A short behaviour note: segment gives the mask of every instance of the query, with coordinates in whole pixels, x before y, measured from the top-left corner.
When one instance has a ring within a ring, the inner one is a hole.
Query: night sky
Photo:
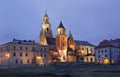
[[[45,12],[46,9],[49,16],[49,20],[52,26],[52,31],[55,37],[56,33],[56,29],[58,26],[61,20],[62,20],[63,24],[67,30],[67,36],[69,33],[69,29],[72,32],[74,39],[79,40],[89,41],[91,43],[95,45],[98,45],[99,42],[105,39],[111,39],[120,38],[120,0],[0,0],[0,44],[2,44],[10,41],[14,38],[24,40],[34,40],[38,42],[39,42],[39,36],[41,28],[40,27],[41,24],[43,19],[43,14],[44,16]]]

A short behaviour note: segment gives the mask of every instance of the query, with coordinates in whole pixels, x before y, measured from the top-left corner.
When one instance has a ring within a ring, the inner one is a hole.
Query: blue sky
[[[24,40],[35,40],[39,43],[40,26],[42,22],[42,18],[46,9],[49,16],[50,22],[52,26],[52,31],[55,37],[56,33],[56,29],[60,22],[62,19],[62,21],[64,25],[67,30],[67,36],[68,34],[70,29],[72,33],[75,40],[84,40],[96,45],[101,41],[105,39],[111,39],[120,38],[120,0],[0,0],[0,44],[2,44],[10,41],[14,38]]]

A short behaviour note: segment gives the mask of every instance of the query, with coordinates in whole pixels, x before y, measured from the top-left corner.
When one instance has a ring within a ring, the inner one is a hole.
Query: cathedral
[[[66,33],[67,27],[66,29],[62,22],[62,20],[56,29],[56,33],[55,37],[53,36],[50,21],[49,23],[49,18],[47,14],[47,12],[43,17],[43,21],[41,25],[41,29],[39,37],[40,41],[39,43],[36,43],[35,40],[25,40],[13,39],[12,41],[5,43],[1,45],[0,46],[0,67],[13,67],[37,65],[47,65],[47,66],[51,63],[67,62],[67,63],[71,62],[86,63],[94,63],[95,61],[95,46],[86,41],[74,40],[74,36],[73,38],[72,34],[70,30],[68,37]]]
[[[78,53],[79,54],[82,54],[77,51],[80,51],[81,52],[79,45],[77,45],[79,41],[74,40],[73,36],[72,35],[71,31],[69,32],[69,36],[67,36],[66,31],[66,29],[63,24],[62,21],[61,21],[56,30],[56,35],[54,38],[53,36],[50,21],[49,23],[49,18],[47,14],[47,12],[43,17],[43,21],[41,25],[40,40],[40,45],[47,45],[49,48],[49,55],[50,53],[49,58],[49,62],[75,62],[79,60],[78,56],[79,57]],[[90,46],[94,47],[93,45]],[[91,54],[92,56],[92,51]]]
[[[47,13],[45,13],[45,15],[43,17],[43,21],[41,25],[41,29],[39,37],[40,42],[38,43],[34,41],[36,40],[22,40],[14,39],[11,41],[0,45],[0,67],[12,67],[27,66],[40,65],[44,65],[48,66],[51,63],[58,63],[59,65],[59,62],[64,64],[65,62],[70,63],[77,63],[75,62],[82,64],[87,63],[106,64],[115,64],[119,63],[120,59],[120,49],[119,45],[120,43],[120,39],[110,40],[105,40],[101,42],[100,43],[98,46],[95,46],[90,43],[87,41],[75,40],[70,30],[68,37],[66,33],[67,27],[66,29],[62,22],[62,20],[56,29],[56,33],[55,38],[53,35],[50,22],[49,21],[49,17]],[[111,54],[112,53],[114,54]],[[109,57],[110,56],[112,57]]]

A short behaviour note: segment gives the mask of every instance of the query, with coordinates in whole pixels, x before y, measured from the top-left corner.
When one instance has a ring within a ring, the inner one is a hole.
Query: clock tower
[[[40,45],[46,45],[46,37],[51,38],[53,38],[53,36],[51,28],[51,24],[49,22],[49,18],[46,12],[45,15],[43,17],[43,23],[41,25],[40,40]]]

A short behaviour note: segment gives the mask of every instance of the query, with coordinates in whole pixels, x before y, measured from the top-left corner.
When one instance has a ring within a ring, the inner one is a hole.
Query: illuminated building
[[[71,31],[69,32],[68,41],[68,45],[67,58],[67,62],[77,62],[76,51],[76,45],[73,37]]]
[[[104,40],[101,42],[99,44],[95,49],[96,63],[97,64],[116,64],[120,62],[120,39],[117,39],[113,40]]]
[[[49,18],[47,14],[47,12],[43,17],[43,21],[41,25],[41,29],[39,39],[40,39],[40,43],[36,43],[33,39],[33,41],[29,40],[21,40],[13,39],[13,41],[6,43],[2,45],[0,45],[0,66],[9,66],[7,67],[17,66],[40,65],[49,65],[49,63],[54,62],[77,62],[83,58],[85,60],[82,62],[93,62],[95,61],[94,50],[94,46],[85,41],[75,41],[73,36],[72,35],[71,30],[68,37],[66,33],[67,29],[64,27],[62,22],[60,22],[60,23],[56,30],[56,35],[54,38],[53,36],[50,21],[49,23]],[[109,61],[105,60],[105,64],[106,63]]]
[[[53,37],[50,23],[49,22],[49,18],[47,14],[48,13],[46,13],[43,18],[42,29],[41,28],[40,39],[40,44],[43,45],[47,45],[49,48],[49,63],[56,61],[59,62],[77,62],[77,57],[81,55],[82,55],[82,58],[84,58],[84,62],[95,62],[94,50],[94,46],[89,44],[89,45],[80,45],[75,42],[73,37],[71,31],[70,32],[68,37],[67,38],[66,32],[66,28],[64,27],[62,22],[61,21],[58,27],[57,26],[56,32],[57,32],[55,37]],[[83,50],[85,51],[79,49],[79,47],[80,47],[83,46],[84,49],[85,47],[86,50]],[[80,55],[77,53],[80,51],[82,51]],[[88,48],[88,51],[87,49],[86,48]],[[84,42],[83,40],[82,42]]]
[[[66,30],[62,23],[61,21],[57,29],[56,42],[56,49],[58,50],[60,57],[60,61],[63,62],[67,62],[67,47],[68,49],[67,45],[67,41]]]
[[[0,65],[3,66],[11,67],[16,66],[35,65],[33,64],[37,65],[35,64],[42,65],[48,65],[48,58],[49,54],[48,50],[48,46],[39,45],[39,43],[35,43],[35,41],[27,40],[29,41],[25,40],[21,40],[13,39],[13,41],[6,43],[2,45],[1,44],[0,55]],[[38,56],[42,58],[40,59],[38,59]]]
[[[42,29],[40,33],[40,45],[46,45],[46,38],[52,38],[53,37],[51,28],[51,24],[49,22],[49,18],[47,14],[48,13],[46,13],[43,18],[43,23],[41,25],[41,29]]]
[[[68,47],[72,49],[74,52],[76,48],[75,45],[76,47],[76,45],[73,37],[71,31],[70,31],[68,39]]]
[[[77,51],[78,61],[79,61],[82,62],[80,61],[87,63],[94,63],[95,61],[95,49],[94,51],[95,46],[86,41],[83,41],[75,40],[76,45],[77,49],[76,47]]]

